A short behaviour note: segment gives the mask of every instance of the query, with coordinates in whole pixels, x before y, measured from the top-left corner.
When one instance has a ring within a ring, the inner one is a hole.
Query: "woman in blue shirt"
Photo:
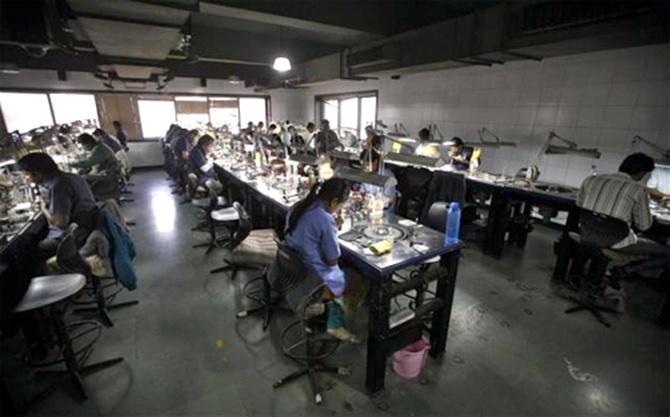
[[[337,234],[339,217],[335,217],[349,198],[350,188],[345,180],[338,178],[332,178],[320,184],[315,184],[305,198],[294,205],[288,214],[286,222],[285,239],[287,244],[301,253],[304,264],[319,276],[323,280],[334,297],[334,301],[328,304],[328,333],[344,341],[357,342],[356,338],[345,328],[344,317],[341,298],[347,284],[345,274],[338,265],[338,260],[341,255]]]

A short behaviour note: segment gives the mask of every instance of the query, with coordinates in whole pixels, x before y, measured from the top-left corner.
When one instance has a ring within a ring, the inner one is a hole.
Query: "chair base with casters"
[[[272,314],[275,309],[282,309],[289,310],[288,308],[281,305],[281,297],[274,295],[271,287],[267,278],[267,270],[264,270],[262,275],[249,281],[244,285],[243,292],[246,297],[258,303],[257,307],[241,311],[235,315],[239,319],[249,317],[255,314],[260,314],[263,319],[262,331],[266,331],[269,325]],[[261,281],[261,287],[256,289],[250,289],[251,284]]]
[[[577,254],[573,260],[570,274],[573,280],[578,279],[577,283],[579,290],[578,294],[574,295],[568,295],[564,294],[564,297],[576,304],[574,307],[569,308],[564,311],[565,314],[570,314],[582,311],[587,311],[592,314],[597,321],[606,327],[611,327],[611,323],[604,317],[602,313],[610,313],[617,314],[619,313],[615,308],[602,305],[597,302],[600,289],[600,285],[609,264],[609,258],[605,255],[601,249],[587,245],[582,244],[580,235],[570,231],[569,236],[578,246]]]
[[[352,370],[350,366],[334,367],[323,364],[323,360],[332,355],[340,344],[339,340],[325,333],[318,333],[316,319],[312,318],[308,320],[299,320],[286,327],[280,337],[283,353],[288,357],[298,363],[300,367],[293,372],[273,382],[273,389],[277,389],[303,376],[308,377],[314,400],[317,405],[322,404],[323,400],[322,391],[318,383],[316,375],[320,373],[331,373],[345,376],[350,375]],[[301,328],[303,335],[298,341],[286,347],[286,337],[291,330],[297,327]],[[300,353],[303,348],[306,353]],[[322,344],[321,349],[316,346]]]
[[[280,335],[280,343],[284,354],[299,364],[299,368],[290,374],[277,380],[273,385],[274,390],[302,376],[308,376],[314,400],[317,405],[322,403],[323,397],[316,377],[316,373],[336,373],[342,375],[348,375],[352,372],[350,367],[335,367],[323,365],[323,361],[334,353],[341,342],[326,332],[325,307],[322,300],[326,285],[319,276],[307,270],[298,252],[284,244],[280,242],[275,260],[268,271],[268,282],[286,301],[289,306],[297,315],[299,319],[286,327]],[[296,329],[299,333],[297,341],[289,343],[288,339],[289,334]]]
[[[113,327],[114,325],[109,315],[110,311],[139,304],[139,300],[134,300],[117,303],[113,303],[116,297],[124,288],[120,288],[110,295],[105,295],[105,289],[117,286],[116,282],[104,285],[102,283],[103,280],[116,280],[112,277],[107,277],[103,278],[93,275],[91,279],[92,288],[89,290],[95,299],[87,301],[72,300],[72,303],[79,306],[72,311],[76,314],[96,314],[101,322],[107,327]],[[84,307],[89,305],[91,307]]]
[[[611,327],[611,323],[605,319],[602,313],[605,312],[616,314],[619,312],[616,309],[596,304],[596,298],[590,295],[586,295],[582,297],[569,297],[569,299],[579,305],[569,308],[564,311],[565,314],[570,314],[582,311],[588,311],[595,317],[597,321],[607,327]]]
[[[65,303],[69,298],[77,293],[85,286],[86,278],[80,274],[59,274],[32,278],[26,294],[14,310],[15,314],[39,310],[47,310],[63,360],[57,361],[65,363],[65,370],[48,370],[37,372],[36,377],[52,376],[57,377],[68,377],[81,400],[86,400],[88,396],[83,381],[83,377],[96,372],[110,367],[123,361],[122,356],[112,359],[92,364],[85,364],[92,351],[92,344],[79,351],[75,352],[68,330],[63,318]],[[73,324],[69,324],[71,329]]]

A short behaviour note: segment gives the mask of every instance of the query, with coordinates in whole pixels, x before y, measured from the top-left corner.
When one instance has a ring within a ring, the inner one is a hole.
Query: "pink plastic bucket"
[[[396,352],[392,356],[393,370],[402,377],[407,378],[413,378],[419,375],[423,367],[430,345],[428,341],[423,337],[415,342]]]

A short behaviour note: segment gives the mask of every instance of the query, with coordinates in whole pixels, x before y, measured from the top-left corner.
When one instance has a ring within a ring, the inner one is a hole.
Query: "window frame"
[[[49,103],[51,111],[54,124],[61,124],[57,122],[56,112],[56,108],[54,105],[53,95],[88,95],[92,96],[93,100],[93,105],[95,109],[95,113],[96,121],[100,124],[100,114],[96,93],[85,93],[66,91],[51,91],[45,94],[48,94]],[[65,124],[73,122],[71,121],[67,122],[64,122]],[[75,119],[78,120],[83,120],[81,119]]]
[[[265,99],[265,112],[267,121],[273,120],[272,113],[271,95],[246,94],[232,93],[214,93],[208,94],[188,92],[165,92],[139,91],[120,91],[81,89],[52,89],[30,88],[0,87],[0,92],[13,93],[22,93],[45,94],[47,97],[52,120],[52,124],[55,124],[55,117],[52,104],[50,98],[50,94],[66,93],[73,94],[91,94],[95,97],[99,123],[103,122],[100,106],[98,104],[98,94],[124,94],[130,96],[137,107],[133,110],[139,121],[139,109],[136,104],[140,100],[171,100],[175,102],[175,96],[195,96],[207,98],[209,104],[209,98],[214,98],[221,97],[238,99],[238,115],[239,113],[239,98],[261,98]],[[0,134],[8,134],[4,116],[0,110]],[[138,140],[131,140],[131,142],[150,142],[158,140],[154,138],[145,138],[142,131],[142,139]],[[140,122],[140,131],[141,129],[141,120]]]
[[[379,99],[378,90],[367,90],[365,91],[339,93],[333,93],[317,95],[314,96],[315,100],[314,109],[316,122],[320,123],[324,118],[324,102],[331,100],[337,100],[338,104],[337,110],[338,114],[337,127],[338,125],[337,132],[341,137],[341,125],[342,113],[341,109],[343,100],[357,98],[358,102],[358,113],[356,131],[356,133],[359,137],[365,126],[361,126],[362,120],[362,98],[374,97],[376,99],[375,106],[375,114],[374,121],[378,120]]]

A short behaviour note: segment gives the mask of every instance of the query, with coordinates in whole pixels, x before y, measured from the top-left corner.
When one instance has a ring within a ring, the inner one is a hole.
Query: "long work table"
[[[531,213],[532,206],[544,207],[568,213],[566,224],[563,228],[565,236],[568,232],[577,230],[579,219],[579,210],[577,204],[577,189],[555,184],[539,182],[532,185],[527,185],[499,176],[487,174],[471,175],[467,172],[455,171],[463,174],[468,189],[478,190],[488,193],[491,197],[488,218],[482,248],[484,253],[498,258],[502,256],[507,241],[508,225],[517,217],[528,218]],[[657,205],[652,205],[651,210],[654,220],[653,233],[670,235],[670,209],[664,208]],[[514,237],[515,242],[520,248],[525,245],[528,230],[520,230]],[[410,166],[405,163],[387,160],[386,164],[402,167]],[[434,172],[442,170],[442,168],[421,166],[421,168]],[[563,267],[558,265],[558,274],[562,274]],[[517,203],[524,203],[521,207]]]
[[[430,322],[431,357],[440,357],[445,351],[461,247],[460,244],[444,245],[444,234],[409,220],[388,213],[372,222],[368,219],[354,216],[347,217],[339,234],[339,241],[344,259],[370,279],[368,336],[367,343],[366,386],[373,395],[383,392],[387,359],[389,355],[421,337],[427,316]],[[246,169],[237,167],[231,161],[216,160],[217,173],[230,186],[239,188],[247,205],[260,204],[270,209],[282,224],[288,209],[302,197],[296,194],[296,186],[285,181],[271,183],[267,177],[251,174]],[[421,265],[432,260],[439,257],[439,271],[434,299],[422,310],[418,306],[414,317],[399,324],[390,321],[391,298],[412,289],[411,283],[398,284],[392,279],[395,273],[404,268]],[[366,246],[381,239],[376,237],[380,227],[393,236],[394,242],[391,252],[381,256],[374,255]]]

